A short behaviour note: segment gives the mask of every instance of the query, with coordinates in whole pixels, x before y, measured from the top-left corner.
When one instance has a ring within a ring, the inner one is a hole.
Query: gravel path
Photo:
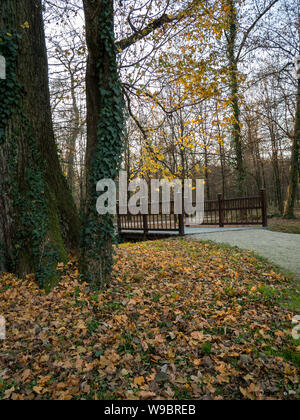
[[[189,236],[192,240],[210,240],[221,243],[226,243],[244,249],[252,250],[256,253],[268,259],[278,265],[300,276],[300,235],[279,233],[266,230],[245,230],[241,231],[228,231],[213,233],[206,233]]]

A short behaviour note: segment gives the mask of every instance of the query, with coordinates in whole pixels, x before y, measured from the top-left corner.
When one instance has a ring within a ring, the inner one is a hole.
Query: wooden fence
[[[265,190],[261,190],[260,196],[228,199],[223,199],[222,194],[218,194],[217,200],[204,201],[204,219],[202,225],[192,227],[211,226],[217,226],[221,227],[230,226],[241,226],[261,225],[267,228],[267,203]],[[145,235],[152,231],[163,232],[177,232],[181,235],[185,235],[185,228],[187,225],[187,219],[185,215],[177,215],[174,211],[174,203],[172,202],[170,206],[170,214],[163,214],[162,205],[160,205],[159,214],[151,214],[151,205],[149,205],[149,215],[133,215],[129,214],[125,215],[120,215],[118,209],[118,228],[119,232],[126,231],[142,231]]]

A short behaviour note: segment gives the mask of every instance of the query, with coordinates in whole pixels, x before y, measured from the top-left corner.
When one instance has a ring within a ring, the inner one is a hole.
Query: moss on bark
[[[42,12],[42,5],[40,0],[33,1],[29,0],[2,0],[0,20],[0,52],[7,59],[7,80],[0,80],[0,92],[4,102],[0,105],[0,179],[1,185],[0,208],[0,242],[3,256],[1,260],[0,271],[7,270],[14,271],[21,276],[35,272],[42,287],[57,280],[56,266],[58,261],[66,261],[68,251],[77,249],[80,225],[76,208],[60,167],[52,126],[48,80],[48,68]],[[28,22],[29,29],[21,29],[24,22]],[[6,101],[5,106],[1,106]]]

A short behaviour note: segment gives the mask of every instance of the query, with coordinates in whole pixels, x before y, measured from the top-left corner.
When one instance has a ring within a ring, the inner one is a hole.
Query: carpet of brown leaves
[[[175,240],[122,245],[118,251],[113,283],[104,292],[90,292],[86,284],[80,284],[76,261],[71,260],[66,267],[60,266],[62,281],[49,295],[39,290],[31,278],[21,281],[10,275],[0,277],[0,314],[7,319],[7,340],[0,342],[0,399],[26,400],[31,399],[290,399],[299,399],[299,342],[291,338],[292,319],[294,315],[283,303],[289,286],[289,281],[249,253],[214,245]]]

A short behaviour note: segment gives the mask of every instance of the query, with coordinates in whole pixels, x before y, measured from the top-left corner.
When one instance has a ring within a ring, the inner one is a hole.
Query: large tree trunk
[[[236,190],[238,194],[242,196],[246,194],[246,172],[243,153],[243,149],[241,131],[240,115],[239,92],[238,70],[238,66],[235,55],[237,35],[237,17],[236,0],[228,0],[228,4],[231,8],[229,16],[229,30],[227,36],[227,51],[229,66],[229,83],[232,102],[232,109],[234,121],[232,128],[232,145],[234,152],[234,167],[236,175]]]
[[[112,0],[100,0],[96,2],[92,0],[83,0],[84,6],[88,52],[87,77],[87,150],[86,157],[87,179],[87,197],[85,215],[84,240],[82,246],[82,271],[86,280],[95,288],[100,288],[110,281],[112,265],[113,245],[115,238],[115,230],[113,224],[113,217],[109,215],[100,216],[96,210],[97,195],[96,186],[99,180],[106,179],[116,180],[122,159],[123,145],[122,141],[123,127],[123,100],[116,59],[116,51],[114,33],[114,6]]]
[[[297,102],[296,111],[295,122],[295,126],[292,147],[292,152],[289,181],[288,195],[287,200],[285,205],[285,209],[284,216],[287,218],[295,218],[294,210],[297,196],[297,192],[299,183],[299,167],[300,137],[300,80],[298,80]]]
[[[0,28],[1,36],[5,35],[4,42],[0,43],[0,53],[6,57],[8,80],[0,80],[1,94],[8,98],[19,90],[11,84],[15,76],[21,87],[19,100],[21,108],[14,103],[9,104],[11,113],[6,121],[1,113],[0,124],[5,133],[0,142],[0,162],[1,184],[0,207],[0,238],[4,255],[0,267],[0,271],[14,269],[20,276],[34,271],[41,276],[43,261],[56,253],[56,259],[65,259],[67,249],[77,247],[79,228],[79,220],[75,206],[60,167],[52,126],[48,80],[48,68],[41,0],[1,0]],[[11,59],[9,46],[14,44],[19,48],[15,60]],[[39,281],[44,284],[48,280],[44,278]],[[47,270],[42,273],[45,278]],[[21,37],[16,37],[18,32]]]

